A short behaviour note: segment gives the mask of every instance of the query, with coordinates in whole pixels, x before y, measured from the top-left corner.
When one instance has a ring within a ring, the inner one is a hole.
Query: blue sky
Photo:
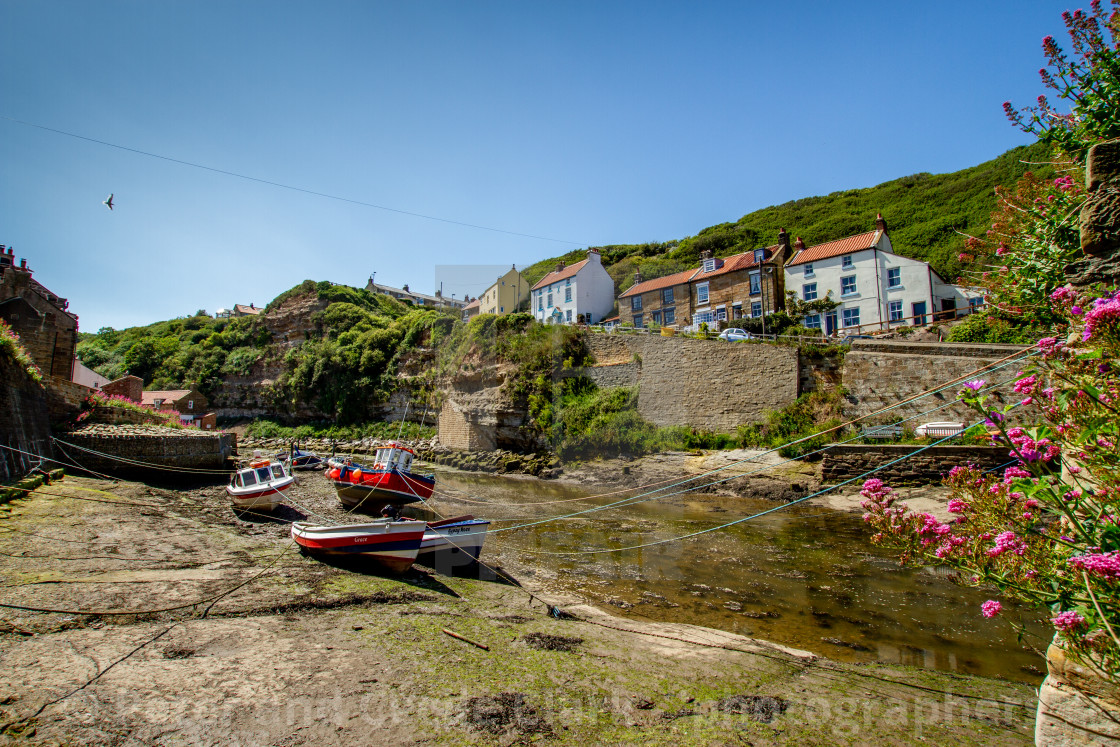
[[[0,0],[0,116],[360,203],[335,200],[174,163],[0,119],[0,243],[11,245],[49,289],[69,298],[84,330],[135,325],[251,301],[259,305],[308,277],[361,286],[373,271],[381,283],[432,292],[438,266],[520,266],[583,246],[680,238],[770,204],[878,183],[915,172],[941,173],[968,167],[1029,141],[1002,116],[1003,100],[1029,105],[1040,92],[1041,38],[1062,35],[1062,2],[819,3],[691,2],[215,2],[31,2]],[[445,293],[477,295],[489,271],[441,274]],[[443,223],[367,205],[447,219]],[[115,192],[112,213],[101,201]]]

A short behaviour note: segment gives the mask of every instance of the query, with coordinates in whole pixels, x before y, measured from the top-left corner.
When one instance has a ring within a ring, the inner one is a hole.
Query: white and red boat
[[[283,492],[294,484],[294,478],[285,468],[283,463],[265,458],[260,458],[252,460],[248,467],[239,470],[233,475],[226,489],[231,498],[235,509],[255,509],[272,510],[283,501]]]
[[[291,529],[292,538],[309,554],[327,556],[370,559],[395,572],[406,572],[416,560],[427,526],[424,522],[383,520],[366,523],[334,526],[323,526],[300,522],[293,523]]]
[[[411,466],[416,454],[409,448],[395,442],[376,448],[373,466],[365,466],[348,461],[340,464],[333,462],[325,475],[331,480],[342,503],[349,508],[363,506],[379,511],[384,504],[401,505],[426,500],[432,495],[435,483],[435,476],[412,473]]]
[[[490,521],[477,519],[470,515],[466,515],[428,523],[421,545],[418,558],[419,562],[437,569],[471,566],[478,562]]]

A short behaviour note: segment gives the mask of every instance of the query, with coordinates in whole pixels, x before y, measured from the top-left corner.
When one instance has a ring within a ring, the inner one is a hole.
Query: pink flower
[[[988,600],[981,605],[982,614],[986,618],[992,618],[999,614],[1002,610],[1002,606],[1000,602],[993,600]]]
[[[1081,615],[1073,611],[1063,611],[1050,619],[1055,628],[1064,632],[1068,632],[1076,629],[1085,624],[1085,618]]]
[[[947,509],[950,513],[963,513],[969,506],[969,504],[963,500],[955,498],[949,501]]]
[[[1022,557],[1027,548],[1025,542],[1021,539],[1012,531],[1007,531],[1002,533],[995,538],[995,546],[987,551],[988,556],[993,557],[997,557],[1005,552],[1011,552]]]
[[[1115,552],[1111,553],[1096,553],[1070,557],[1067,563],[1072,567],[1084,571],[1092,575],[1108,578],[1120,578],[1120,553]]]
[[[986,383],[986,381],[981,379],[977,379],[965,383],[964,387],[974,392],[978,392]]]

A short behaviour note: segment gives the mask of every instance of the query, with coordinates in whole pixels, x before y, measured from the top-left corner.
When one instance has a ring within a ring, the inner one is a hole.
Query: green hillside
[[[875,213],[883,212],[895,251],[904,256],[927,261],[947,280],[955,280],[964,268],[956,256],[964,249],[964,234],[981,235],[990,225],[990,214],[996,203],[994,188],[998,185],[1012,186],[1027,170],[1046,177],[1052,173],[1048,165],[1032,165],[1050,160],[1048,147],[1042,143],[1015,148],[990,161],[957,172],[936,175],[923,173],[902,177],[870,188],[846,190],[825,196],[805,198],[751,212],[735,222],[708,227],[691,237],[662,243],[605,246],[599,248],[620,293],[632,284],[635,270],[640,270],[645,278],[657,277],[697,265],[701,251],[710,249],[720,257],[774,244],[780,227],[811,245],[874,229]],[[583,249],[562,256],[543,260],[528,267],[523,274],[534,284],[560,260],[570,263],[584,258]]]

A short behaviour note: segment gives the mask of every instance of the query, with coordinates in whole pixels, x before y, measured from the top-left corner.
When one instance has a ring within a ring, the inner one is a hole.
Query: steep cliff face
[[[547,446],[541,435],[528,426],[528,413],[514,402],[506,390],[506,385],[514,367],[507,364],[465,368],[442,383],[443,404],[439,414],[438,433],[439,443],[450,448],[489,451],[500,449],[522,453],[539,451]]]

